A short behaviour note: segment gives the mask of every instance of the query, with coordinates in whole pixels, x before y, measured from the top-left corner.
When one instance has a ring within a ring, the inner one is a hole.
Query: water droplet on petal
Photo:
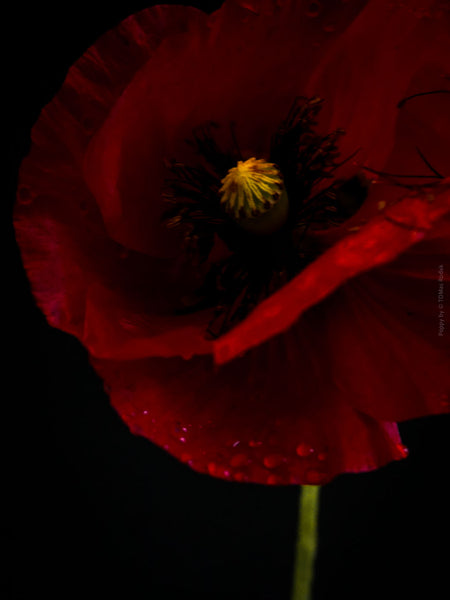
[[[263,460],[263,463],[265,467],[269,469],[273,469],[279,467],[284,461],[285,463],[285,458],[280,454],[270,454],[272,455],[265,456]]]
[[[235,478],[233,479],[239,482],[243,482],[248,481],[249,478],[248,477],[245,473],[241,472],[236,472],[233,477]]]
[[[315,469],[310,469],[305,473],[305,477],[308,484],[315,485],[320,485],[326,482],[327,478],[327,474],[323,472]]]
[[[231,475],[231,471],[222,466],[218,465],[213,462],[209,462],[207,468],[208,472],[212,475],[218,477],[225,478],[229,478]]]
[[[269,475],[266,481],[267,481],[267,484],[272,485],[279,485],[283,482],[282,478],[277,475],[273,474],[272,474],[270,475]]]
[[[439,400],[440,405],[444,408],[449,408],[450,406],[450,402],[449,398],[447,394],[442,394]]]
[[[262,445],[262,441],[249,440],[251,441],[248,442],[249,447],[255,448],[256,447],[260,447]]]
[[[193,463],[193,460],[191,455],[187,453],[183,453],[181,456],[181,461],[190,465]]]
[[[230,439],[232,440],[227,441],[225,445],[228,447],[232,447],[235,448],[241,444],[240,440]]]
[[[230,465],[233,467],[241,467],[248,464],[249,460],[247,456],[247,455],[241,453],[241,454],[234,455],[230,461]]]
[[[309,457],[314,453],[314,449],[309,445],[304,442],[302,442],[297,446],[296,451],[297,455],[303,458]]]
[[[290,483],[296,485],[301,485],[302,481],[301,480],[298,476],[292,475],[291,475],[289,479]]]
[[[182,436],[182,437],[179,438],[179,441],[182,443],[186,443],[186,438]]]
[[[279,305],[274,305],[264,309],[264,312],[263,316],[270,319],[271,318],[278,316],[283,310],[283,308]]]
[[[328,453],[324,451],[323,451],[319,453],[318,452],[317,459],[320,461],[325,461],[327,458],[328,457]]]
[[[319,15],[321,11],[321,5],[320,3],[316,1],[317,2],[311,2],[308,7],[306,13],[306,15],[313,18],[319,16]]]
[[[401,444],[397,444],[397,448],[400,453],[402,456],[403,457],[407,457],[409,454],[409,450],[405,445],[400,443]]]
[[[411,239],[414,241],[420,241],[425,238],[425,233],[421,231],[416,231],[418,230],[411,232]]]

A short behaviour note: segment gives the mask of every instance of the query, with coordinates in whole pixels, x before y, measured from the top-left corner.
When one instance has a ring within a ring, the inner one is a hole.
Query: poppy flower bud
[[[245,161],[238,161],[237,166],[229,170],[225,178],[221,180],[222,186],[219,190],[221,194],[221,204],[229,216],[233,217],[242,228],[252,233],[259,234],[269,234],[281,228],[287,219],[289,206],[287,194],[284,185],[282,176],[277,166],[262,159],[251,158]]]

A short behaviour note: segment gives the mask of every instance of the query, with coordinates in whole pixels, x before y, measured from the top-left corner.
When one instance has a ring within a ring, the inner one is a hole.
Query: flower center
[[[188,166],[173,160],[167,164],[171,175],[166,181],[165,198],[168,208],[164,216],[166,226],[180,230],[188,259],[199,268],[199,277],[202,283],[187,305],[180,307],[178,313],[192,312],[212,306],[216,310],[205,334],[216,339],[247,316],[258,304],[292,279],[325,250],[317,236],[318,231],[338,226],[355,214],[367,196],[367,179],[357,176],[345,181],[335,176],[335,171],[355,154],[338,163],[338,142],[344,131],[338,129],[326,135],[316,133],[317,117],[323,102],[319,97],[307,98],[300,97],[295,99],[290,112],[273,134],[268,159],[242,156],[232,125],[230,125],[231,143],[229,148],[218,147],[212,130],[218,124],[210,123],[193,130],[194,143],[199,155],[198,166]],[[219,238],[226,245],[230,254],[222,259],[214,258],[213,248]]]
[[[281,172],[274,163],[252,157],[245,161],[238,161],[237,166],[230,169],[225,178],[221,179],[222,186],[219,191],[221,195],[220,202],[226,213],[236,221],[241,228],[256,234],[269,234],[279,229],[286,222],[289,207],[287,194],[285,189]]]

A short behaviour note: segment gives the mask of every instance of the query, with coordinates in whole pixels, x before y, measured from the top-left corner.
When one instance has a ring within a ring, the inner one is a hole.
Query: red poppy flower
[[[43,111],[33,130],[31,152],[22,164],[15,216],[17,238],[34,293],[50,324],[74,335],[88,348],[92,363],[107,385],[113,405],[134,432],[145,436],[197,470],[233,480],[277,484],[323,484],[339,473],[370,470],[407,455],[397,432],[397,421],[449,411],[450,376],[442,288],[450,273],[444,264],[450,250],[450,84],[450,15],[447,2],[374,0],[311,2],[263,0],[228,0],[212,15],[182,6],[157,6],[133,15],[103,37],[72,66],[59,93]],[[288,204],[279,220],[261,228],[259,219],[283,196]],[[246,212],[253,198],[263,205]]]

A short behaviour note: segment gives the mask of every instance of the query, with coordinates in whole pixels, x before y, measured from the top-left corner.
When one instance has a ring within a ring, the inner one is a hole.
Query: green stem
[[[317,546],[318,530],[319,502],[320,486],[302,486],[300,490],[298,526],[298,530],[294,566],[293,583],[291,600],[312,600],[312,592],[314,577],[314,565]]]

